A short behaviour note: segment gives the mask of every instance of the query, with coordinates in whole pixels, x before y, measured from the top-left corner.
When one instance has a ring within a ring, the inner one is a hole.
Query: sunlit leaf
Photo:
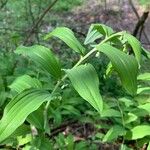
[[[150,87],[144,87],[146,86],[142,87],[139,87],[137,90],[137,94],[149,94],[150,96]]]
[[[137,78],[138,80],[149,81],[150,81],[150,73],[142,73],[144,74],[140,74]]]
[[[149,112],[150,115],[150,102],[147,103],[142,105],[137,106],[139,107],[138,108],[146,110],[148,112]]]
[[[132,129],[127,133],[126,137],[129,139],[135,140],[138,139],[142,138],[146,136],[149,136],[150,134],[150,126],[148,125],[141,125],[137,126]]]
[[[124,35],[125,39],[127,39],[127,40],[130,45],[132,49],[139,64],[140,64],[141,58],[141,54],[142,48],[140,43],[133,35],[126,33]]]
[[[115,48],[108,44],[99,44],[96,48],[101,52],[102,52],[110,59],[113,66],[116,71],[117,71],[120,78],[123,86],[129,94],[134,95],[136,94],[137,90],[137,80],[138,66],[137,62],[133,56],[130,56],[119,50]]]
[[[102,98],[99,92],[99,80],[96,72],[94,68],[91,64],[87,64],[85,65],[81,65],[70,70],[68,70],[66,71],[68,76],[71,81],[73,86],[77,92],[78,92],[80,96],[91,104],[99,113],[102,112],[103,108],[103,103]]]
[[[114,109],[104,109],[104,111],[102,113],[102,117],[121,117],[121,116],[120,112]]]
[[[57,78],[60,78],[61,76],[61,69],[60,64],[58,60],[54,55],[51,50],[43,46],[39,45],[35,45],[30,47],[21,46],[17,48],[16,53],[21,54],[23,54],[29,56],[35,63],[39,64],[40,67],[45,70],[52,75]]]
[[[34,90],[27,90],[25,91],[24,91],[18,95],[7,104],[4,110],[4,113],[2,118],[0,121],[0,142],[1,142],[11,135],[22,123],[23,125],[23,123],[27,117],[27,116],[40,107],[41,104],[46,101],[51,100],[51,96],[48,91]]]
[[[113,29],[103,24],[92,24],[90,27],[85,40],[84,43],[85,45],[93,42],[97,39],[101,38],[103,36],[108,36],[112,34],[113,33]]]
[[[136,120],[137,120],[138,117],[134,114],[132,113],[128,113],[124,118],[124,123],[127,124],[128,124]]]
[[[10,89],[19,93],[26,89],[28,89],[32,87],[35,88],[42,88],[42,84],[41,83],[38,79],[30,77],[29,75],[24,75],[19,77],[8,87],[12,88]]]
[[[103,142],[107,142],[114,141],[118,138],[118,136],[124,135],[126,131],[125,130],[124,128],[118,125],[116,125],[114,126],[108,130],[108,131],[104,137],[103,140]]]
[[[77,52],[81,54],[84,54],[85,53],[85,49],[80,43],[74,35],[74,33],[69,28],[63,27],[57,27],[57,28],[53,30],[53,31],[46,35],[45,39],[47,39],[53,36],[54,36],[60,39],[64,42],[72,49]]]

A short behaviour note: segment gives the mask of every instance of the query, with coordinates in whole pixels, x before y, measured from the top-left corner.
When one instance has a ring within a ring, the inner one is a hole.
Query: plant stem
[[[81,58],[74,66],[73,68],[77,67],[78,66],[84,62],[86,60],[94,53],[98,50],[95,48],[94,48],[84,56],[82,57]],[[44,128],[45,130],[48,125],[48,110],[50,103],[50,102],[49,100],[46,104],[44,111]],[[67,78],[67,74],[65,74],[62,78],[62,79],[58,81],[53,90],[51,94],[52,95],[53,95],[63,81]],[[101,42],[99,45],[100,45],[110,40],[111,38],[122,35],[124,32],[124,31],[120,32],[119,32],[112,35],[106,38],[102,41]]]

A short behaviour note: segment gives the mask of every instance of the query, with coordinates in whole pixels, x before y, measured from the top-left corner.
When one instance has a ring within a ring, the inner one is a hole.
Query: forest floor
[[[128,2],[128,0],[122,0],[119,4],[117,0],[107,0],[107,4],[106,5],[99,0],[89,0],[87,1],[86,1],[80,6],[74,8],[68,15],[68,12],[65,16],[65,14],[61,14],[62,20],[65,20],[65,24],[75,30],[79,32],[77,33],[83,33],[83,35],[86,34],[87,30],[92,23],[103,23],[111,27],[115,30],[117,31],[124,30],[128,31],[132,33],[138,20],[136,16]],[[150,17],[149,17],[145,25],[145,31],[150,41]],[[146,48],[150,49],[150,44],[142,34],[141,41],[144,45]],[[134,2],[136,9],[140,16],[141,16],[143,11],[143,7],[139,6],[134,0]]]

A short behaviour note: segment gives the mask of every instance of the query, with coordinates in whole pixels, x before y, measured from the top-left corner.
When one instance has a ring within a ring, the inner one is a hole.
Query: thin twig
[[[35,33],[36,30],[41,22],[45,16],[56,3],[58,0],[54,0],[53,3],[50,4],[47,8],[46,10],[45,8],[45,11],[43,13],[38,19],[31,29],[29,33],[29,34],[25,40],[24,44],[26,44],[33,33]]]

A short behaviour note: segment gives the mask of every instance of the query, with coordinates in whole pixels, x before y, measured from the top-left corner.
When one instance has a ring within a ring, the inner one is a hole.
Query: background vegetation
[[[70,150],[78,150],[83,149],[87,150],[108,149],[117,149],[126,150],[139,149],[143,150],[150,149],[150,115],[150,50],[149,17],[149,1],[142,0],[137,2],[127,1],[106,1],[90,0],[88,1],[80,0],[2,0],[0,2],[0,103],[0,149],[22,149],[27,150],[32,149],[47,150],[51,149]],[[80,60],[86,56],[95,45],[103,41],[122,30],[126,30],[133,35],[123,32],[117,37],[111,39],[107,44],[111,43],[111,47],[106,47],[109,45],[102,45],[103,48],[110,49],[109,54],[97,47],[99,52],[90,54],[87,61],[88,65],[82,65],[77,72],[84,74],[76,74],[78,80],[74,81],[72,77],[75,73],[70,71],[67,74],[70,78],[62,79],[60,84],[56,79],[65,74],[66,69],[70,69]],[[91,101],[85,101],[89,94],[81,83],[89,77],[87,81],[89,89],[94,95],[98,90],[102,96],[104,104],[104,111],[102,114],[100,104],[94,107]],[[125,61],[125,59],[132,62],[136,59],[138,63],[138,67],[126,64],[127,68],[122,67],[118,69],[113,62],[113,58],[118,59],[117,55]],[[67,36],[66,30],[57,28],[62,26],[69,27],[74,33],[78,40],[71,36],[71,32],[67,40],[69,44],[65,45],[62,41],[67,42],[61,38]],[[137,94],[133,92],[135,87],[134,82],[131,86],[134,77],[138,78],[137,85]],[[114,47],[122,51],[117,52],[113,56]],[[75,46],[71,46],[71,39],[75,40]],[[92,71],[92,79],[88,75],[90,68]],[[22,111],[26,111],[25,116],[21,119]],[[37,56],[39,55],[44,58],[44,63]],[[53,97],[46,102],[51,93],[53,93]],[[47,68],[48,64],[52,64],[53,69]],[[123,74],[121,78],[119,70],[122,70]],[[79,84],[80,90],[76,87],[75,83]],[[134,55],[133,59],[130,61],[130,55]],[[95,82],[96,88],[91,86]],[[49,39],[50,36],[55,36],[55,38]],[[87,67],[86,71],[81,70]],[[91,66],[94,66],[94,72]],[[128,76],[129,69],[131,71]],[[45,39],[46,34],[48,39]],[[138,72],[136,77],[136,70]],[[59,41],[56,37],[60,38]],[[97,76],[99,80],[98,84]]]

